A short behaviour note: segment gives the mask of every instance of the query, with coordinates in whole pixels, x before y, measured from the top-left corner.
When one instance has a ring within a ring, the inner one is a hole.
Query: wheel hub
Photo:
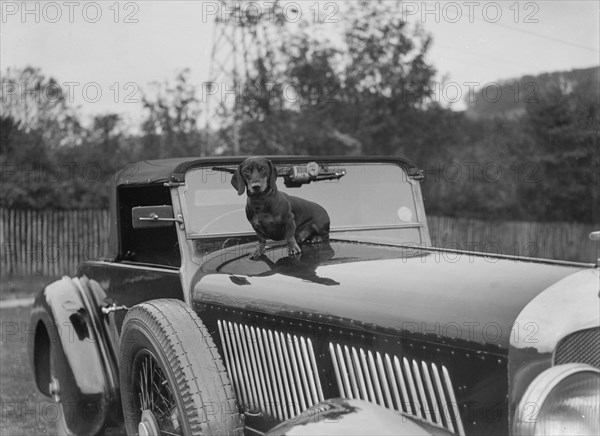
[[[140,436],[160,436],[160,431],[154,413],[148,410],[144,410],[142,413],[141,420],[138,426],[138,432]]]

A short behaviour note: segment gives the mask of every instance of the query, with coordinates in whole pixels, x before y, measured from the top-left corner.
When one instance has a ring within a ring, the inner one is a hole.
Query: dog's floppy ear
[[[271,189],[275,189],[275,185],[277,176],[277,170],[273,164],[270,160],[267,160],[267,161],[269,165],[269,176],[268,181],[269,179],[269,185]]]
[[[246,187],[245,181],[242,175],[241,170],[242,165],[240,164],[233,175],[231,181],[232,186],[237,190],[238,195],[243,195],[245,191]]]

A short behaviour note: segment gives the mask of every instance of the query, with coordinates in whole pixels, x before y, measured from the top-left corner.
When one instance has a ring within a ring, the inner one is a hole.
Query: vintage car
[[[331,218],[330,240],[303,246],[301,256],[289,257],[284,241],[269,241],[265,255],[256,260],[249,258],[257,239],[244,213],[246,199],[231,186],[231,177],[242,157],[149,160],[125,169],[116,176],[111,203],[110,252],[103,260],[81,262],[75,277],[65,277],[45,287],[36,298],[31,315],[29,352],[37,388],[61,405],[60,431],[66,434],[248,434],[600,434],[600,279],[597,265],[448,250],[432,247],[420,187],[423,173],[408,160],[397,158],[272,157],[280,190],[321,204]]]

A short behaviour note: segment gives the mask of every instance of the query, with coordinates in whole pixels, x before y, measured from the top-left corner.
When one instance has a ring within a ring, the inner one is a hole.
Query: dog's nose
[[[251,185],[252,190],[258,192],[256,191],[260,191],[261,187],[262,186],[258,183],[254,184]]]

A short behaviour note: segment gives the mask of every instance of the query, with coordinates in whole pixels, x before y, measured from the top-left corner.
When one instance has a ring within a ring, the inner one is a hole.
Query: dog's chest
[[[253,228],[258,231],[273,239],[277,239],[281,238],[284,233],[285,225],[282,216],[279,216],[266,213],[257,213],[252,217],[251,222]]]
[[[256,213],[251,221],[253,226],[261,226],[265,228],[275,228],[279,227],[283,225],[283,220],[282,216],[278,215],[273,215],[269,213]]]

